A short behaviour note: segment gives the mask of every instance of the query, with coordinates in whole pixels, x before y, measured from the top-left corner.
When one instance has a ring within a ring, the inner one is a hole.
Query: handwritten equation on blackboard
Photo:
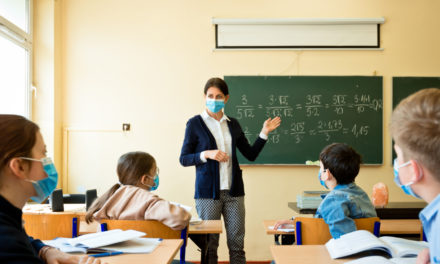
[[[353,122],[345,125],[344,116],[348,115],[353,115],[361,121],[365,112],[370,111],[381,112],[383,107],[383,103],[381,98],[375,98],[371,95],[367,94],[356,94],[352,95],[342,94],[335,94],[328,97],[321,94],[308,94],[303,98],[293,98],[289,95],[282,95],[273,93],[263,99],[265,101],[253,102],[247,94],[241,94],[240,100],[240,104],[235,105],[235,110],[234,117],[240,120],[251,120],[262,115],[267,118],[278,116],[282,118],[283,122],[282,126],[269,135],[269,141],[275,144],[279,144],[283,138],[296,144],[301,143],[306,135],[309,137],[318,137],[323,138],[327,141],[331,141],[333,135],[341,135],[350,134],[356,138],[368,135],[370,126],[365,124],[365,122]],[[247,138],[251,140],[258,136],[259,131],[252,133],[248,127],[244,125],[243,130]],[[303,103],[296,103],[300,101]],[[329,119],[330,116],[334,117]]]

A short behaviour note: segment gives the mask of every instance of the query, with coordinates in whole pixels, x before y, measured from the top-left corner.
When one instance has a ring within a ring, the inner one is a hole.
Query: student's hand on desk
[[[221,162],[226,162],[230,159],[229,158],[228,154],[220,150],[209,150],[205,151],[205,158],[207,158]]]
[[[284,225],[289,225],[287,224],[293,225],[294,223],[294,221],[292,220],[280,220],[276,222],[274,226],[274,230],[276,230]]]
[[[276,117],[274,118],[269,118],[264,122],[262,132],[266,135],[267,135],[278,127],[279,127],[281,123],[281,119],[280,117]]]
[[[429,249],[425,249],[421,251],[420,251],[417,257],[416,262],[418,264],[425,264],[430,263],[430,256]]]
[[[46,251],[44,260],[45,259],[47,264],[101,264],[101,260],[96,258],[86,256],[82,256],[82,257],[69,254],[65,253],[54,248],[50,248],[50,249]]]

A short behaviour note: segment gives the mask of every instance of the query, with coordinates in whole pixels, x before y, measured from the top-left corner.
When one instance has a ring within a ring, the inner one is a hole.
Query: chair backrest
[[[313,245],[324,244],[332,238],[328,226],[322,218],[297,217],[294,219],[295,225],[295,233],[297,245]],[[367,230],[371,232],[377,236],[379,236],[380,226],[380,219],[377,217],[373,217],[369,218],[364,218],[354,219],[358,231],[359,230]]]
[[[25,230],[28,235],[33,237],[37,239],[46,240],[50,240],[59,237],[77,237],[79,228],[79,223],[77,214],[23,214],[24,226]]]
[[[183,244],[180,251],[180,263],[185,263],[186,246],[187,242],[188,234],[188,227],[182,230],[174,230],[160,222],[155,220],[113,220],[101,219],[101,231],[116,229],[128,230],[130,229],[139,231],[147,233],[145,237],[168,239],[183,239]]]

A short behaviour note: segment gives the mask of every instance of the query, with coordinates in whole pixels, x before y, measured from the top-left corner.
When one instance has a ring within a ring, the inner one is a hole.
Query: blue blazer
[[[202,162],[200,158],[200,153],[206,150],[213,150],[218,149],[214,138],[200,115],[196,115],[187,122],[184,140],[180,157],[180,163],[184,166],[196,166],[195,198],[206,198],[219,199],[220,195],[220,183],[219,162],[208,158],[206,163]],[[266,140],[258,137],[252,146],[249,143],[236,119],[229,117],[230,121],[227,122],[228,127],[232,138],[232,171],[232,179],[230,191],[230,195],[235,197],[244,195],[244,189],[242,175],[242,171],[239,166],[236,153],[236,148],[238,148],[245,158],[251,161],[255,160],[265,145]]]

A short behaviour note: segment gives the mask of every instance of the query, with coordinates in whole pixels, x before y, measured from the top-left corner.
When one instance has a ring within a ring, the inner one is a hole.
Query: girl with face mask
[[[0,119],[0,263],[47,263],[51,264],[84,263],[101,263],[99,259],[69,255],[44,244],[39,240],[28,237],[22,226],[22,209],[27,201],[31,198],[35,201],[40,203],[48,197],[56,187],[58,178],[57,172],[50,158],[46,157],[46,147],[38,126],[34,123],[21,116],[1,114]]]
[[[114,185],[103,195],[95,200],[86,215],[86,222],[89,223],[94,220],[107,219],[136,220],[157,220],[175,230],[182,230],[188,225],[191,215],[182,208],[160,198],[151,192],[157,189],[159,185],[159,170],[154,159],[150,154],[143,152],[130,152],[120,156],[117,167],[117,171],[119,182]]]

